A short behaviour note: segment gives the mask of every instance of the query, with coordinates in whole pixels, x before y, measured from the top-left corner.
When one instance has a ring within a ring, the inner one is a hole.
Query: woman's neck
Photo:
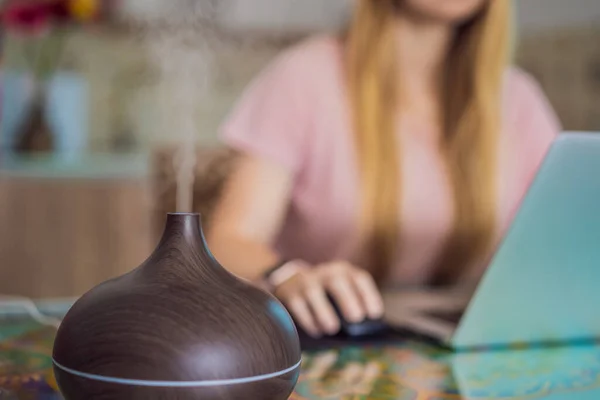
[[[408,96],[421,95],[425,92],[431,94],[437,91],[452,37],[452,26],[415,19],[410,16],[399,15],[396,27],[397,35],[398,63],[403,95]]]

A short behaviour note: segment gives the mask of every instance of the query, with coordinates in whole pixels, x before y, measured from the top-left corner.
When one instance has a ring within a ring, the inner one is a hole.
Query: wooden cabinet
[[[107,279],[124,273],[138,266],[149,254],[154,245],[150,228],[151,207],[149,185],[143,170],[131,171],[131,165],[120,165],[114,160],[104,160],[104,171],[87,162],[85,166],[76,164],[62,170],[51,163],[41,163],[31,168],[12,168],[0,170],[0,293],[33,297],[68,297],[80,295],[95,285]]]

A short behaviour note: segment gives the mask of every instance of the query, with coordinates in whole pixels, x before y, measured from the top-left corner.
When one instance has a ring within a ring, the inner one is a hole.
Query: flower
[[[37,33],[48,30],[57,25],[63,25],[72,22],[92,22],[96,20],[105,13],[109,11],[112,1],[106,0],[8,0],[3,11],[0,11],[0,19],[3,25],[20,33]]]
[[[22,59],[21,62],[26,64],[35,76],[44,79],[51,75],[60,64],[60,58],[62,54],[71,29],[82,25],[86,22],[95,22],[108,15],[113,0],[4,0],[4,5],[0,12],[0,22],[6,27],[8,31],[21,37],[18,42]]]
[[[93,20],[99,15],[101,7],[98,0],[68,0],[68,6],[69,13],[73,18],[77,20],[86,22],[87,21]]]
[[[68,7],[67,1],[63,0],[57,0],[55,1],[48,1],[49,5],[50,13],[55,23],[64,24],[70,22],[71,19]]]
[[[5,7],[3,14],[3,24],[9,29],[13,29],[22,33],[33,34],[37,34],[41,33],[49,28],[52,12],[52,5],[47,2],[21,1],[10,1]]]

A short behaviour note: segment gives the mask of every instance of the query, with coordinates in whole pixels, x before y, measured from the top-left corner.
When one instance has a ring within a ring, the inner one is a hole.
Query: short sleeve
[[[310,80],[304,67],[306,63],[305,54],[299,49],[295,48],[286,51],[277,57],[249,86],[245,91],[221,129],[220,138],[223,143],[233,149],[267,159],[281,165],[295,173],[300,170],[306,147],[306,139],[310,122],[309,106],[310,102]]]
[[[528,181],[532,180],[545,157],[547,152],[562,129],[560,122],[557,116],[539,84],[529,75],[521,71],[515,71],[515,83],[516,87],[515,94],[518,105],[517,114],[517,132],[522,141],[523,150],[527,160],[528,167],[526,172]]]

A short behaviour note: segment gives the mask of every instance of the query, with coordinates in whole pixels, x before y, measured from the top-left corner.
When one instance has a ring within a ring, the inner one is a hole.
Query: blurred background
[[[70,2],[66,9],[8,13],[9,0],[0,0],[3,12],[0,36],[0,83],[2,93],[0,107],[0,293],[36,297],[69,297],[79,295],[95,284],[138,266],[155,246],[165,213],[175,209],[175,172],[176,148],[181,141],[179,105],[193,114],[198,159],[194,192],[194,208],[208,218],[230,164],[227,152],[218,145],[218,127],[246,85],[279,51],[309,35],[337,29],[347,20],[352,0],[187,0],[206,2],[205,26],[193,33],[209,41],[211,70],[187,77],[189,86],[198,88],[184,104],[178,103],[176,85],[161,75],[160,58],[169,54],[152,53],[153,27],[162,25],[167,1],[161,0],[82,0]],[[532,74],[541,84],[567,130],[600,131],[600,0],[516,0],[519,43],[515,57],[516,63]]]

